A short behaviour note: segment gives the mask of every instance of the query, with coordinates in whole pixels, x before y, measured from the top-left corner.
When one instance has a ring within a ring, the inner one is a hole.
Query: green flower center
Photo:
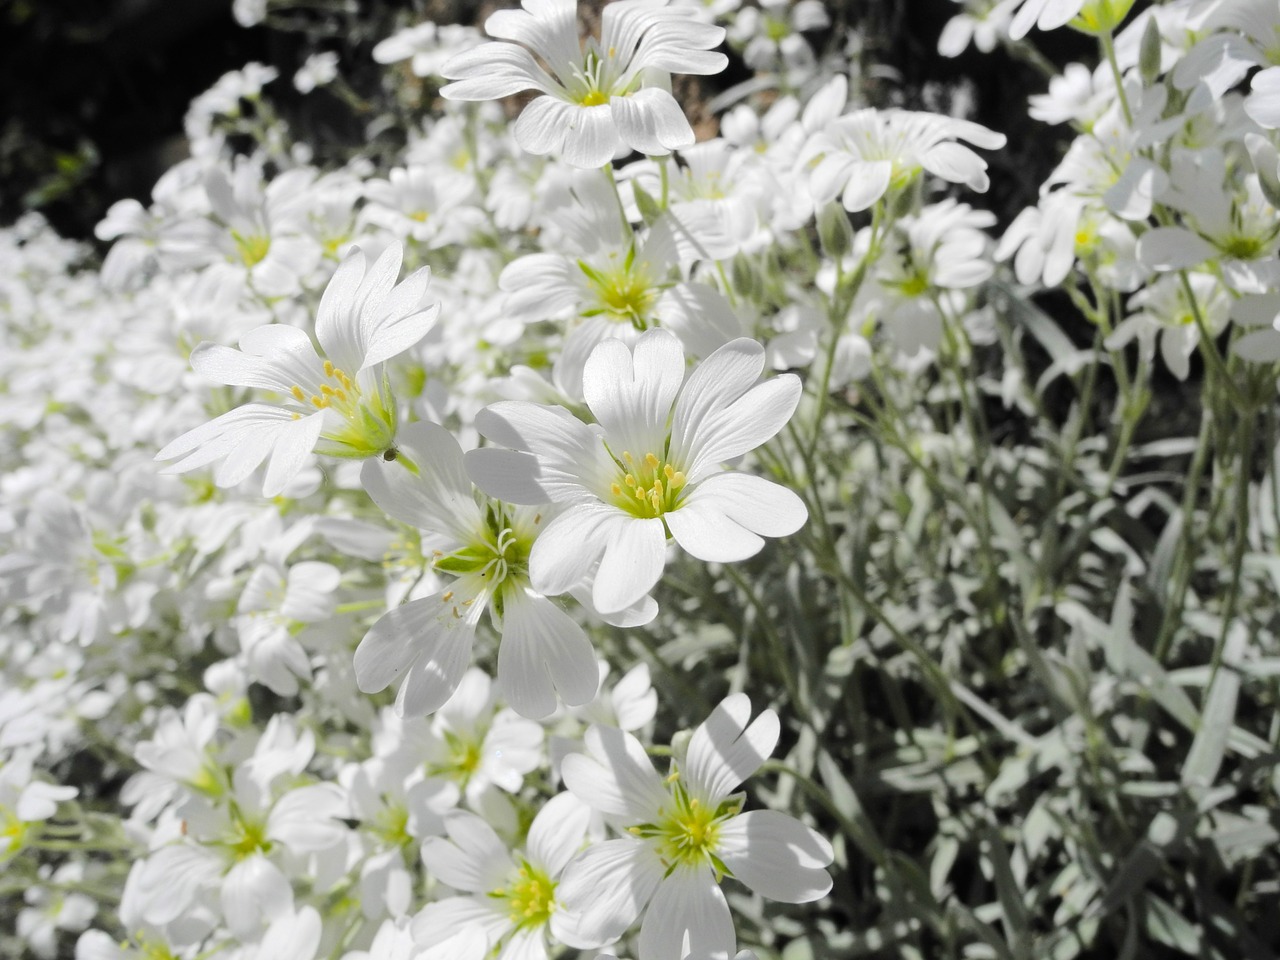
[[[389,803],[376,814],[370,825],[371,832],[388,846],[395,847],[409,846],[413,841],[407,830],[409,815],[407,808],[399,804]]]
[[[6,807],[0,806],[0,855],[7,855],[16,853],[23,847],[31,825],[18,819],[14,811]]]
[[[581,312],[584,317],[605,315],[616,322],[629,322],[636,330],[643,331],[650,326],[651,312],[661,292],[661,287],[653,282],[643,264],[636,264],[634,245],[626,255],[621,264],[613,263],[604,268],[598,268],[579,260],[579,267],[587,278],[594,304]],[[616,260],[618,253],[610,253],[611,260]]]
[[[669,809],[664,808],[656,822],[636,825],[628,829],[632,834],[655,843],[660,858],[668,868],[709,863],[720,874],[729,874],[728,870],[716,854],[721,826],[728,819],[738,814],[741,808],[741,798],[730,798],[713,808],[690,796],[678,779],[679,773],[673,773],[668,782],[674,782],[672,794],[673,804]]]
[[[614,458],[619,470],[618,478],[609,486],[613,501],[624,510],[634,516],[647,519],[660,517],[678,506],[686,483],[685,474],[674,465],[649,451],[639,460],[628,451],[624,451],[621,460]]]
[[[232,236],[243,263],[247,268],[252,268],[263,260],[268,254],[271,244],[270,236],[258,235],[244,236],[233,231]]]
[[[324,363],[324,377],[314,394],[294,383],[289,390],[290,397],[302,411],[293,413],[294,419],[326,409],[338,414],[342,424],[336,429],[324,432],[316,449],[318,453],[335,457],[361,459],[381,454],[393,446],[397,422],[396,406],[385,377],[381,386],[366,397],[355,378],[326,359]]]
[[[526,862],[522,861],[521,867],[508,887],[491,893],[492,897],[506,901],[511,922],[518,928],[535,928],[548,924],[553,910],[556,884],[547,874]]]
[[[259,852],[268,853],[273,845],[266,835],[266,822],[247,818],[235,814],[234,819],[235,834],[228,846],[236,860],[243,860]]]

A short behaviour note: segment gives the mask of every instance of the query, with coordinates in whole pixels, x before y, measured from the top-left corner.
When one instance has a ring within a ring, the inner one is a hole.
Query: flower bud
[[[818,234],[823,251],[830,259],[840,259],[848,255],[853,246],[854,234],[847,214],[840,202],[830,202],[818,214]]]
[[[1280,151],[1267,137],[1251,133],[1246,135],[1245,142],[1252,164],[1257,174],[1261,191],[1268,202],[1274,207],[1280,208]]]
[[[1139,63],[1140,72],[1144,85],[1150,87],[1155,83],[1161,72],[1162,48],[1162,39],[1156,17],[1150,16],[1147,21],[1141,41]]]
[[[662,209],[657,200],[642,187],[638,181],[632,180],[632,187],[637,207],[645,223],[651,225],[662,215]]]

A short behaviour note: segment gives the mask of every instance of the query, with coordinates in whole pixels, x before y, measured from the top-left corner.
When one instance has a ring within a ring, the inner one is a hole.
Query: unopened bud
[[[854,234],[847,212],[839,202],[830,202],[818,214],[818,233],[823,252],[831,259],[838,260],[848,255],[853,248]]]
[[[759,299],[763,291],[763,282],[755,266],[748,257],[740,253],[733,258],[731,266],[731,279],[734,290],[739,296],[748,301],[755,301]]]
[[[1162,40],[1156,16],[1152,15],[1148,18],[1141,41],[1139,61],[1139,69],[1144,85],[1148,87],[1153,86],[1161,72],[1162,52]]]
[[[1246,134],[1245,142],[1250,158],[1258,177],[1261,190],[1268,203],[1280,210],[1280,153],[1275,144],[1265,137],[1254,133]]]
[[[637,180],[632,180],[632,187],[637,207],[645,223],[651,225],[661,216],[662,210],[658,202],[640,184]]]

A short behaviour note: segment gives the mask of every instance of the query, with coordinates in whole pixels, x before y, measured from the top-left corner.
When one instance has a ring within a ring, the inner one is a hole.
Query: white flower
[[[666,0],[618,0],[603,7],[600,41],[579,42],[576,0],[522,0],[523,11],[505,10],[492,14],[485,23],[487,34],[502,41],[485,43],[456,57],[444,67],[445,76],[456,81],[440,91],[447,98],[461,100],[493,100],[533,88],[543,93],[524,108],[513,130],[522,148],[536,155],[558,154],[575,167],[597,167],[609,162],[616,154],[632,150],[660,156],[695,142],[692,129],[669,89],[669,72],[709,75],[722,71],[728,61],[724,54],[709,52],[724,39],[724,29],[694,20],[690,9],[666,7]]]
[[[487,611],[502,636],[498,657],[498,675],[510,704],[524,716],[540,718],[555,710],[558,695],[571,705],[587,704],[595,695],[598,683],[594,650],[580,626],[562,609],[530,586],[527,561],[541,526],[541,513],[530,507],[514,508],[478,495],[465,472],[462,450],[448,430],[424,421],[403,428],[396,462],[368,461],[361,479],[374,501],[391,516],[429,533],[435,571],[454,577],[442,591],[392,609],[369,630],[354,655],[359,689],[372,693],[400,680],[396,711],[404,717],[434,712],[447,702],[470,663],[476,626]]]
[[[280,324],[258,327],[241,338],[239,351],[205,341],[192,352],[191,361],[195,371],[216,382],[271,391],[279,396],[277,404],[249,403],[192,430],[167,445],[156,456],[156,460],[176,460],[164,472],[186,472],[222,460],[214,479],[219,486],[235,486],[270,456],[263,489],[264,496],[276,496],[301,469],[312,450],[334,457],[363,458],[383,453],[394,445],[398,412],[382,364],[418,343],[436,319],[439,304],[421,304],[431,275],[425,266],[397,285],[402,253],[399,243],[391,244],[370,269],[358,248],[343,261],[324,292],[316,321],[316,336],[327,357],[322,361],[304,330]]]
[[[568,592],[594,572],[592,603],[603,615],[623,610],[645,598],[663,573],[668,535],[693,556],[709,562],[733,562],[752,556],[763,547],[763,536],[786,536],[798,529],[808,517],[803,503],[793,492],[759,477],[723,470],[722,464],[754,449],[775,435],[793,414],[802,389],[798,378],[787,374],[759,384],[765,349],[744,337],[724,345],[699,365],[685,384],[685,356],[675,335],[660,329],[646,332],[631,349],[618,340],[605,340],[591,354],[583,375],[586,403],[598,422],[588,426],[564,409],[520,401],[494,403],[476,417],[477,428],[488,438],[511,449],[482,448],[468,454],[468,467],[478,485],[511,502],[552,502],[565,505],[534,544],[529,563],[533,586],[549,596]]]
[[[818,0],[759,0],[760,6],[744,8],[735,18],[730,36],[734,43],[743,45],[743,59],[749,67],[761,72],[775,72],[784,67],[788,84],[798,85],[814,73],[817,63],[813,50],[801,33],[822,31],[831,26],[826,4]]]
[[[802,162],[811,164],[810,187],[815,203],[820,206],[840,195],[845,208],[852,212],[868,209],[891,190],[903,190],[922,169],[952,183],[962,183],[979,192],[987,190],[986,163],[976,153],[956,141],[963,140],[988,150],[1004,147],[1007,138],[973,122],[931,113],[867,108],[835,119],[811,139],[802,155]]]
[[[1231,299],[1216,277],[1201,273],[1192,273],[1187,278],[1196,300],[1193,306],[1180,276],[1164,275],[1129,299],[1128,307],[1137,311],[1118,324],[1105,343],[1109,349],[1119,350],[1137,337],[1145,362],[1150,362],[1155,350],[1155,340],[1159,337],[1161,356],[1172,373],[1182,381],[1189,375],[1189,361],[1200,340],[1200,328],[1195,319],[1197,311],[1210,334],[1216,335],[1226,327],[1231,309]]]
[[[330,51],[311,54],[294,76],[294,86],[300,92],[305,94],[330,83],[338,77],[338,54]]]
[[[1020,0],[955,0],[965,4],[965,12],[954,16],[944,27],[938,41],[938,52],[945,57],[958,57],[971,42],[981,53],[989,53],[994,50],[1001,37],[1007,35],[1013,9]]]
[[[284,575],[274,564],[261,564],[251,574],[238,603],[236,623],[242,649],[248,660],[249,670],[253,677],[281,696],[292,696],[298,692],[298,679],[310,680],[311,674],[309,659],[296,634],[299,625],[324,621],[332,615],[335,603],[332,596],[338,585],[341,575],[337,568],[324,562],[309,561],[293,564]]]
[[[27,906],[18,912],[16,931],[19,938],[26,941],[35,955],[43,960],[53,960],[57,952],[58,930],[80,933],[86,928],[97,912],[97,905],[91,897],[76,891],[66,892],[65,888],[84,882],[85,863],[73,861],[64,864],[47,876],[53,889],[40,884],[30,886],[25,890],[23,898]],[[48,873],[46,867],[41,870],[42,877]]]
[[[1014,40],[1021,40],[1034,27],[1044,31],[1056,29],[1074,20],[1074,24],[1087,32],[1112,31],[1125,19],[1135,0],[1022,0],[1008,31]]]
[[[664,780],[654,769],[639,740],[624,731],[596,726],[587,733],[588,754],[567,756],[562,767],[566,785],[573,794],[617,823],[627,836],[590,846],[566,868],[558,893],[567,915],[556,924],[559,937],[571,946],[591,948],[615,941],[644,913],[639,939],[639,960],[662,960],[686,955],[703,958],[728,958],[734,951],[733,922],[718,879],[730,875],[766,898],[799,904],[822,898],[832,888],[825,868],[833,859],[832,847],[824,838],[788,815],[770,810],[742,813],[743,795],[733,791],[770,756],[779,738],[779,719],[768,709],[748,725],[752,705],[744,693],[727,697],[692,735],[686,756]]]
[[[373,59],[380,64],[388,64],[410,59],[412,72],[418,77],[430,77],[439,75],[444,64],[456,54],[475,45],[481,41],[478,31],[472,27],[453,24],[438,25],[430,21],[407,28],[377,43],[372,52]]]
[[[555,892],[564,867],[582,848],[592,810],[571,794],[561,794],[545,804],[531,823],[524,849],[513,853],[484,819],[467,812],[452,813],[447,822],[448,839],[432,838],[423,843],[422,858],[430,875],[469,896],[448,897],[427,905],[413,920],[414,939],[420,946],[433,947],[466,927],[484,932],[485,940],[473,954],[461,955],[460,960],[480,960],[496,949],[498,960],[546,960],[549,954],[548,933],[555,933],[562,915]]]
[[[405,168],[393,168],[386,179],[372,179],[365,183],[365,193],[369,201],[361,212],[363,220],[389,230],[400,238],[409,237],[431,249],[452,243],[465,241],[480,221],[480,210],[462,205],[471,191],[468,178],[442,175],[437,167],[415,164]]]
[[[57,785],[31,779],[34,772],[31,759],[16,755],[0,765],[0,863],[6,862],[22,850],[30,833],[38,829],[35,825],[52,817],[61,801],[71,799],[79,793],[75,787]]]
[[[1193,268],[1207,261],[1217,261],[1229,286],[1240,294],[1260,294],[1270,291],[1280,279],[1280,231],[1277,227],[1277,211],[1266,197],[1256,174],[1241,175],[1239,187],[1231,182],[1225,154],[1220,150],[1206,150],[1197,155],[1175,153],[1170,188],[1162,199],[1166,205],[1181,212],[1183,225],[1156,227],[1141,235],[1136,252],[1143,265],[1159,272]]]

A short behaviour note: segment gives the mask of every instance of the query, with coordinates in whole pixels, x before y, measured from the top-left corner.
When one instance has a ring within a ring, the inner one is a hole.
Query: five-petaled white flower
[[[400,679],[396,710],[409,717],[436,711],[452,696],[470,662],[473,642],[481,614],[487,611],[502,637],[498,658],[498,675],[509,703],[522,715],[539,719],[554,711],[558,696],[573,707],[592,701],[599,683],[594,650],[582,629],[562,608],[530,587],[527,561],[541,525],[541,514],[532,507],[512,507],[479,495],[466,475],[461,447],[448,430],[426,421],[403,428],[395,461],[372,459],[363,466],[362,482],[374,501],[389,515],[426,532],[435,570],[456,577],[440,592],[393,608],[372,627],[357,648],[354,663],[358,685],[364,692],[377,692]]]
[[[485,437],[510,449],[487,447],[468,453],[468,469],[478,485],[508,502],[564,504],[532,547],[529,570],[534,588],[550,596],[568,592],[594,573],[592,604],[602,615],[621,611],[645,597],[663,573],[668,535],[693,556],[709,562],[736,562],[761,550],[763,538],[793,534],[807,520],[807,510],[796,493],[757,476],[725,470],[721,466],[770,440],[789,421],[801,394],[800,380],[790,373],[757,384],[766,357],[762,345],[741,337],[714,351],[684,383],[685,359],[678,339],[666,329],[647,330],[632,350],[616,338],[604,341],[591,353],[583,372],[583,393],[597,424],[586,425],[566,409],[523,401],[496,402],[477,415],[476,426]]]
[[[322,360],[305,331],[282,323],[259,327],[242,336],[239,350],[204,341],[191,354],[192,368],[208,379],[228,385],[268,390],[279,396],[276,403],[247,403],[177,438],[155,455],[157,460],[176,460],[165,472],[186,472],[222,460],[213,477],[219,486],[232,486],[244,480],[269,456],[263,491],[265,497],[278,495],[303,466],[310,452],[345,458],[366,458],[393,448],[398,414],[383,363],[417,344],[435,321],[439,304],[422,304],[431,275],[425,266],[397,285],[402,258],[401,244],[393,242],[369,269],[362,252],[356,249],[340,265],[325,290],[317,314],[315,334],[326,355]]]
[[[485,43],[459,55],[444,66],[444,75],[455,81],[440,90],[447,99],[476,101],[498,99],[532,88],[543,92],[525,107],[513,129],[522,148],[536,155],[557,154],[576,167],[599,167],[621,152],[636,150],[649,155],[662,155],[694,144],[694,133],[670,89],[670,72],[709,75],[722,71],[728,58],[712,50],[724,40],[724,29],[697,21],[686,7],[667,8],[667,0],[618,0],[605,6],[601,14],[601,39],[580,43],[576,0],[522,0],[523,10],[503,10],[490,15],[485,24],[486,33],[500,41]]]
[[[836,118],[809,140],[800,158],[802,164],[812,165],[809,186],[815,203],[821,206],[840,195],[845,208],[852,212],[868,209],[890,191],[904,189],[922,169],[949,182],[965,184],[976,191],[985,192],[989,183],[984,160],[957,140],[963,140],[985,149],[996,149],[1005,146],[1006,137],[974,122],[931,113],[867,108]]]
[[[744,693],[727,697],[692,735],[686,756],[665,779],[656,772],[641,743],[633,735],[614,728],[593,726],[586,736],[588,754],[573,754],[564,759],[563,776],[569,791],[620,827],[626,836],[593,845],[567,865],[557,893],[566,914],[557,921],[558,936],[571,947],[597,947],[618,939],[644,911],[639,938],[639,960],[661,960],[683,956],[727,959],[734,951],[733,921],[718,880],[730,875],[764,897],[784,902],[807,903],[825,896],[833,883],[825,869],[834,859],[828,840],[790,816],[771,809],[742,813],[743,795],[733,791],[771,755],[779,736],[779,720],[772,710],[764,710],[750,725],[751,702]]]
[[[449,838],[431,837],[423,843],[422,858],[431,876],[470,896],[448,897],[429,904],[413,919],[414,939],[420,947],[432,947],[451,938],[461,929],[475,929],[485,934],[482,942],[472,944],[470,951],[454,953],[457,960],[481,960],[496,953],[497,960],[548,960],[550,939],[562,916],[555,893],[563,869],[582,847],[591,818],[591,810],[571,794],[563,793],[544,804],[530,825],[524,850],[512,851],[485,820],[471,812],[455,811],[445,823]]]

